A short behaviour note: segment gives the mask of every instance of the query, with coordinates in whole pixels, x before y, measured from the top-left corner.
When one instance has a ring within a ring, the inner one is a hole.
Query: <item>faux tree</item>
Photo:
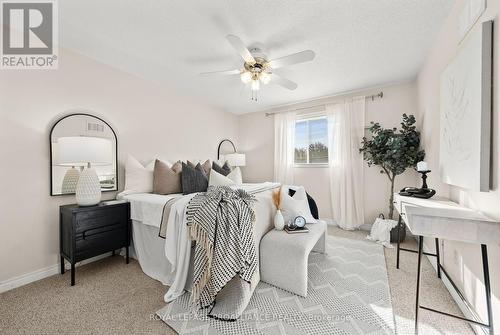
[[[372,135],[370,139],[363,137],[360,150],[363,154],[364,160],[366,160],[369,166],[375,165],[382,167],[380,172],[386,174],[391,184],[391,189],[389,203],[389,219],[393,218],[394,185],[396,176],[402,174],[408,168],[415,167],[418,161],[422,161],[425,155],[425,151],[420,149],[420,134],[416,129],[414,116],[403,114],[401,125],[401,129],[394,128],[390,129],[385,129],[378,123],[371,122],[369,130]]]

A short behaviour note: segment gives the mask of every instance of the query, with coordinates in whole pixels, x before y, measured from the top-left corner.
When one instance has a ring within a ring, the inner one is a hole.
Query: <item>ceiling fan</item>
[[[252,92],[252,100],[257,101],[257,92],[260,88],[260,83],[267,84],[271,81],[289,90],[295,90],[298,85],[294,82],[279,75],[272,70],[299,63],[311,61],[315,58],[315,53],[311,50],[306,50],[276,59],[268,60],[262,49],[255,47],[247,48],[240,38],[234,35],[227,35],[226,39],[240,55],[245,60],[241,69],[228,70],[202,73],[199,75],[240,75],[241,81],[246,84],[249,84]]]

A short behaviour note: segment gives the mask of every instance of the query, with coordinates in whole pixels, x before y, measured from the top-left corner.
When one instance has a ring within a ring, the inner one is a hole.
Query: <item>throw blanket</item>
[[[255,219],[255,214],[252,207],[255,197],[240,189],[236,190],[223,186],[210,187],[206,193],[197,194],[188,204],[186,214],[187,223],[190,228],[191,239],[196,241],[194,260],[193,284],[191,298],[194,305],[199,308],[213,307],[208,315],[227,320],[233,320],[240,316],[241,312],[245,309],[252,292],[248,287],[252,286],[254,278],[258,277],[258,257],[254,237],[253,226]],[[238,314],[229,316],[213,315],[214,307],[217,294],[236,276],[243,282],[235,287],[247,287],[234,293],[250,296],[237,298],[241,305],[232,310]]]
[[[172,205],[180,198],[172,198],[167,201],[164,206],[163,211],[162,218],[160,224],[159,237],[165,239],[168,222],[169,214],[170,216],[170,212]]]

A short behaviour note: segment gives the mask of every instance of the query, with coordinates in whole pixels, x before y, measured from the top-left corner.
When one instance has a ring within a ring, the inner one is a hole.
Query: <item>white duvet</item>
[[[185,195],[175,194],[166,196],[142,193],[124,195],[123,198],[128,200],[131,204],[131,218],[144,224],[160,228],[163,212],[163,207],[168,200],[174,197],[182,197],[171,206],[166,233],[164,254],[168,262],[171,266],[169,276],[171,284],[163,299],[167,302],[170,302],[183,294],[187,283],[190,264],[191,248],[191,241],[189,235],[189,231],[186,222],[185,210],[188,203],[195,194]],[[273,228],[273,224],[274,210],[271,199],[271,190],[279,186],[279,184],[266,182],[257,184],[244,184],[233,187],[243,189],[250,193],[254,193],[257,199],[255,207],[256,219],[254,233],[254,237],[256,242],[257,250],[263,235]]]
[[[130,202],[131,212],[131,220],[138,221],[146,225],[154,226],[159,228],[162,220],[163,209],[167,201],[176,197],[182,197],[182,194],[161,195],[149,193],[137,193],[135,194],[131,194],[120,196]]]
[[[191,241],[189,235],[189,227],[187,226],[185,210],[187,205],[195,194],[191,194],[185,196],[177,201],[171,206],[165,238],[165,255],[168,261],[171,265],[171,271],[173,282],[164,297],[165,302],[169,302],[182,295],[186,286],[189,268],[191,251]]]

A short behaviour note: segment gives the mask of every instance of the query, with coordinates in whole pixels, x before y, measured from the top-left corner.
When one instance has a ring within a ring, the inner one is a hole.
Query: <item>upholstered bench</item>
[[[325,253],[326,233],[326,223],[322,221],[318,221],[318,223],[306,225],[310,233],[305,233],[289,234],[285,231],[271,230],[261,239],[260,248],[260,268],[261,280],[272,285],[304,297],[307,296],[308,264],[308,257],[311,251]]]

